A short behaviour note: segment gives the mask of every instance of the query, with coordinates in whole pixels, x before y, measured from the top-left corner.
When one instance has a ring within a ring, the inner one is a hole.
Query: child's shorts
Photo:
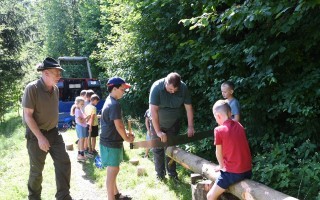
[[[110,166],[117,167],[119,166],[123,159],[123,148],[113,148],[107,147],[101,144],[100,145],[100,152],[102,164],[103,168],[104,167]]]
[[[92,137],[97,137],[98,135],[98,126],[92,126],[91,138]],[[89,132],[89,124],[87,127],[87,131]]]
[[[88,127],[86,127],[85,130],[85,137],[88,137],[89,136]]]
[[[87,128],[82,126],[78,124],[76,124],[76,130],[77,136],[80,140],[80,138],[84,138],[87,137]]]
[[[231,185],[245,179],[250,179],[252,176],[252,172],[251,170],[243,173],[235,173],[225,172],[220,170],[220,175],[216,181],[217,185],[222,188],[225,189],[226,189]]]

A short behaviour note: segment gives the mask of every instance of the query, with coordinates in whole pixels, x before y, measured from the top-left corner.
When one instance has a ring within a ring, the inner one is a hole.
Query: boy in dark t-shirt
[[[107,197],[115,197],[115,199],[131,199],[130,197],[120,194],[117,187],[116,183],[116,179],[120,169],[119,166],[123,158],[123,140],[132,143],[135,137],[127,132],[126,131],[122,120],[120,103],[117,101],[122,98],[124,94],[126,89],[132,87],[122,79],[118,77],[114,77],[109,79],[107,86],[110,93],[106,100],[102,109],[101,122],[100,146],[100,150],[102,165],[107,168],[107,178],[106,182],[107,190]]]

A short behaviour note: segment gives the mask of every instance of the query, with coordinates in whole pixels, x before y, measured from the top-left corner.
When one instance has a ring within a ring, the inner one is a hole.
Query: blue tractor
[[[101,82],[97,79],[92,77],[92,75],[89,61],[87,57],[59,57],[58,60],[59,63],[65,70],[62,75],[63,78],[60,79],[57,85],[59,89],[59,121],[58,126],[60,130],[66,130],[74,125],[74,116],[70,116],[70,110],[73,104],[76,97],[80,95],[81,90],[85,90],[92,89],[101,99],[96,107],[98,112],[101,111],[104,101],[102,97]]]

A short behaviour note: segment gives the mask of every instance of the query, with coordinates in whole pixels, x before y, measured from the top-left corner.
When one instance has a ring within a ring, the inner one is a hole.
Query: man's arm
[[[194,128],[193,113],[193,108],[191,104],[184,104],[186,110],[188,122],[188,137],[192,137],[194,134]]]
[[[124,125],[121,119],[117,119],[115,120],[114,121],[115,125],[118,132],[123,139],[124,140],[130,143],[132,143],[134,140],[134,136],[126,132]]]
[[[26,123],[30,129],[36,137],[38,140],[38,144],[40,149],[46,152],[49,150],[50,146],[50,145],[46,137],[42,134],[33,117],[33,115],[34,109],[26,108],[24,106],[23,110],[24,114],[24,119]]]
[[[160,128],[159,117],[158,113],[159,109],[159,106],[154,105],[150,104],[149,104],[150,106],[152,122],[154,128],[157,135],[161,140],[162,142],[166,142],[167,140],[167,138],[166,133],[163,133]]]

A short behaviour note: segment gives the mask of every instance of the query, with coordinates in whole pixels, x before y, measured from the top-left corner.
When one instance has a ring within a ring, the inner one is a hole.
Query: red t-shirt
[[[227,172],[236,173],[242,173],[251,170],[252,166],[251,154],[246,136],[245,131],[242,125],[238,122],[237,122],[230,119],[225,121],[222,125],[215,128],[215,136],[214,145],[222,145],[222,152],[224,165]]]

